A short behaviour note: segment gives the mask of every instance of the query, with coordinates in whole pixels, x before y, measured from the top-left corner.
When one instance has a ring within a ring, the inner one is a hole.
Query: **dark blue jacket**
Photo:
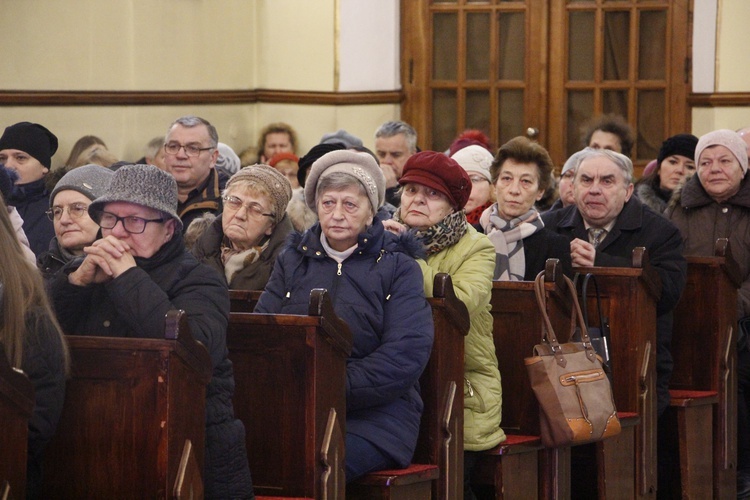
[[[29,241],[30,247],[37,257],[48,250],[51,239],[55,236],[53,224],[44,213],[49,209],[49,197],[50,193],[45,186],[45,178],[22,185],[16,185],[9,199],[7,204],[16,208],[23,221],[23,229]]]
[[[431,309],[424,295],[421,270],[413,257],[419,247],[410,235],[397,236],[385,230],[377,216],[367,231],[359,235],[359,245],[355,252],[340,265],[326,254],[320,240],[321,229],[318,222],[302,235],[294,233],[289,244],[279,256],[268,284],[257,305],[255,312],[307,314],[310,290],[321,287],[329,290],[336,313],[350,326],[353,336],[353,352],[347,363],[346,395],[347,399],[346,431],[366,439],[402,467],[410,463],[416,444],[423,405],[419,392],[418,380],[428,361],[432,346],[434,330]]]

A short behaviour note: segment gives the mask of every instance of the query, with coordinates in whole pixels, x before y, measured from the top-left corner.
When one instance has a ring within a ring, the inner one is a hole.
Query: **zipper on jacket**
[[[473,387],[470,381],[466,378],[465,377],[465,382],[467,386],[469,392],[469,396],[472,397],[474,396],[474,392]]]
[[[342,274],[341,270],[342,268],[342,263],[338,263],[337,274],[339,276],[343,275]]]
[[[385,249],[381,249],[380,252],[380,254],[376,260],[376,263],[379,263],[385,252]]]

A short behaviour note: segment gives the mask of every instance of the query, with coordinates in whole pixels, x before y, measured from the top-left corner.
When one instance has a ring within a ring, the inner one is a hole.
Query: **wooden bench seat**
[[[440,470],[437,465],[423,464],[412,464],[404,469],[383,470],[368,474],[347,486],[347,499],[354,500],[431,500],[432,496],[432,485],[440,478]]]

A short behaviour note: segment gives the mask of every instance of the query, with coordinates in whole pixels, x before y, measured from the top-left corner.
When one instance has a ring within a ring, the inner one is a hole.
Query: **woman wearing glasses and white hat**
[[[102,228],[102,238],[84,248],[85,258],[73,260],[52,282],[52,296],[61,326],[66,333],[81,335],[102,335],[104,329],[109,333],[105,336],[163,338],[165,313],[173,308],[187,311],[191,334],[206,346],[212,359],[213,375],[207,389],[204,483],[206,498],[252,498],[253,494],[244,441],[244,425],[235,418],[231,402],[234,386],[231,362],[227,358],[226,335],[229,311],[229,301],[226,282],[218,273],[196,260],[185,248],[182,237],[182,223],[177,214],[177,184],[172,176],[153,165],[126,165],[116,171],[106,192],[88,207],[89,216]]]

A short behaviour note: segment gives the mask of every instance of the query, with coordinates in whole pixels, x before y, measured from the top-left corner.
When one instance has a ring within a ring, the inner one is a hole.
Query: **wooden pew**
[[[231,312],[243,312],[252,313],[263,291],[261,290],[229,290],[230,300],[230,308]]]
[[[363,498],[430,498],[445,500],[461,498],[463,494],[463,433],[464,339],[470,328],[470,320],[467,308],[455,295],[450,275],[439,272],[435,277],[433,285],[433,297],[428,299],[432,308],[434,327],[434,342],[429,362],[419,381],[424,407],[419,436],[412,466],[404,470],[382,471],[368,475],[348,488],[347,497],[352,499]],[[438,466],[439,478],[433,466]]]
[[[632,268],[585,267],[573,269],[581,274],[593,273],[596,277],[602,301],[603,315],[609,318],[611,340],[609,348],[613,379],[613,391],[618,412],[637,414],[640,420],[635,429],[636,481],[634,488],[635,498],[655,497],[657,485],[656,434],[657,413],[655,384],[656,380],[656,304],[661,294],[661,282],[657,273],[648,263],[646,250],[640,247],[633,250]],[[589,310],[596,310],[595,295],[592,289],[589,298]],[[610,497],[607,491],[599,491],[600,496]],[[600,477],[599,490],[602,486]]]
[[[43,498],[123,498],[143,496],[165,498],[173,493],[186,441],[190,439],[199,471],[203,468],[205,432],[205,390],[211,376],[211,361],[205,347],[190,336],[186,314],[182,311],[171,311],[166,315],[165,340],[79,336],[67,336],[71,357],[71,376],[67,384],[65,402],[56,435],[48,446],[45,454]]]
[[[503,492],[511,498],[568,498],[570,494],[570,448],[543,449],[539,437],[539,414],[538,405],[530,385],[523,359],[532,355],[533,348],[541,339],[542,321],[534,290],[534,282],[494,281],[490,310],[493,316],[493,334],[503,388],[502,425],[508,436],[507,441],[489,452],[478,464],[475,483],[494,486],[497,498],[503,498]],[[559,263],[555,258],[547,261],[545,284],[548,311],[555,330],[562,339],[566,339],[570,330],[570,304]]]
[[[19,499],[25,498],[26,492],[27,447],[28,433],[28,422],[32,415],[34,406],[34,391],[31,381],[21,372],[13,369],[9,364],[2,344],[0,342],[0,489],[0,495],[6,494]]]
[[[688,256],[688,272],[685,290],[674,312],[674,324],[672,346],[674,369],[670,385],[672,396],[672,419],[676,419],[675,434],[680,446],[680,484],[676,485],[684,497],[699,498],[736,498],[737,422],[737,375],[736,371],[737,307],[737,290],[741,284],[735,279],[738,274],[726,239],[717,240],[714,257]]]
[[[233,361],[236,386],[234,401],[235,412],[245,425],[250,468],[256,494],[272,497],[342,498],[345,486],[344,445],[346,410],[345,398],[346,360],[352,351],[352,337],[348,326],[335,315],[326,290],[316,289],[311,292],[310,307],[307,316],[245,313],[231,312],[227,335],[229,358]]]

